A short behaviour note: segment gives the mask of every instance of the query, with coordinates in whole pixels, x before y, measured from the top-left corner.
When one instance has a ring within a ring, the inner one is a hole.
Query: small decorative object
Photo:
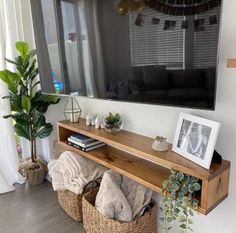
[[[144,25],[145,21],[145,15],[141,14],[138,14],[136,20],[135,21],[135,25],[138,26],[142,27]]]
[[[166,20],[164,24],[164,26],[163,30],[174,30],[176,26],[176,21],[170,20]]]
[[[122,127],[122,119],[119,113],[114,113],[114,114],[110,112],[104,119],[104,126],[106,131],[110,133],[115,133],[120,131]]]
[[[197,197],[197,192],[201,191],[201,186],[198,179],[194,177],[175,170],[171,168],[171,174],[168,179],[163,182],[163,191],[164,197],[161,203],[161,207],[160,207],[162,215],[160,219],[161,231],[165,233],[171,231],[174,222],[178,219],[179,224],[180,232],[188,233],[189,232],[193,232],[192,226],[194,213],[193,211],[198,209],[199,202],[196,197]]]
[[[45,179],[48,171],[46,162],[41,159],[37,156],[36,145],[37,145],[36,140],[38,138],[42,139],[48,137],[51,133],[53,129],[52,124],[46,122],[45,114],[49,106],[53,104],[57,104],[60,100],[57,96],[49,95],[44,95],[38,88],[39,82],[36,82],[38,73],[38,69],[36,66],[36,50],[30,50],[29,44],[22,42],[16,42],[16,48],[19,54],[15,60],[13,61],[6,59],[8,62],[14,64],[16,72],[14,72],[7,70],[0,71],[0,79],[7,84],[9,91],[9,96],[4,98],[9,98],[12,112],[11,115],[5,116],[3,118],[11,118],[15,120],[14,129],[16,134],[30,141],[31,147],[31,157],[23,160],[19,167],[19,171],[27,180],[29,184],[34,185],[42,183]]]
[[[189,21],[185,20],[183,22],[182,20],[181,27],[183,29],[188,29],[188,22]]]
[[[64,113],[64,117],[65,115],[66,120],[68,120],[73,123],[79,122],[80,116],[81,118],[82,111],[76,99],[76,97],[72,96],[70,96],[65,106]]]
[[[172,149],[177,153],[207,169],[209,169],[211,164],[212,157],[214,152],[216,142],[218,135],[220,125],[219,123],[195,116],[189,114],[181,113],[178,122]]]
[[[92,117],[91,118],[91,125],[94,126],[95,126],[95,123],[96,115]]]
[[[86,117],[86,126],[90,126],[91,124],[91,117],[92,116],[88,115]]]
[[[209,19],[209,24],[212,25],[218,24],[217,23],[217,15],[212,15],[214,16],[210,16]]]
[[[194,31],[196,32],[200,32],[205,30],[204,26],[205,20],[203,19],[196,19],[198,20],[194,20]]]
[[[160,23],[160,18],[153,17],[152,20],[152,24],[157,25],[161,24]]]
[[[105,128],[103,121],[100,126],[102,130],[103,129]]]
[[[98,129],[100,128],[100,124],[102,123],[100,123],[101,121],[101,120],[99,116],[98,115],[95,119],[95,128]]]
[[[167,151],[168,149],[168,145],[167,138],[163,137],[160,137],[158,135],[152,145],[152,148],[157,151],[162,151],[160,152],[164,151]]]

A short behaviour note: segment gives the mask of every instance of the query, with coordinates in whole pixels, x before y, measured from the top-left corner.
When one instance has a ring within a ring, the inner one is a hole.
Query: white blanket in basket
[[[133,181],[128,178],[118,174],[110,170],[104,173],[100,188],[97,196],[95,206],[99,212],[108,218],[126,222],[132,221],[135,217],[140,215],[145,206],[146,206],[150,203],[152,195],[152,191],[137,183]]]
[[[48,165],[49,173],[52,179],[52,183],[54,191],[68,190],[74,193],[79,194],[83,192],[85,186],[91,182],[96,180],[102,177],[104,173],[107,169],[101,165],[100,165],[93,161],[85,158],[75,153],[68,151],[66,151],[56,160],[51,161]]]

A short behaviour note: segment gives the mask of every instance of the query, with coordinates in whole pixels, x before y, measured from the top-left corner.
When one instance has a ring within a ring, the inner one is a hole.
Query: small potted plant
[[[104,128],[105,128],[107,132],[111,133],[115,133],[120,131],[122,127],[123,122],[122,121],[121,115],[118,113],[113,113],[109,112],[109,113],[104,119]]]
[[[20,55],[13,61],[6,59],[6,61],[15,65],[16,67],[16,72],[14,72],[7,70],[0,71],[0,79],[7,84],[9,91],[9,95],[2,98],[10,100],[11,110],[11,115],[5,116],[3,118],[12,118],[14,121],[14,129],[16,134],[21,137],[25,138],[31,142],[31,157],[23,161],[20,166],[19,171],[28,181],[32,185],[34,185],[42,183],[46,177],[48,171],[46,162],[39,158],[36,151],[36,138],[45,138],[49,136],[53,129],[52,124],[46,122],[46,119],[44,115],[51,104],[57,104],[60,100],[57,96],[47,95],[43,95],[41,91],[37,88],[40,83],[37,79],[38,69],[36,66],[36,50],[30,50],[28,44],[24,42],[16,42],[16,48]]]

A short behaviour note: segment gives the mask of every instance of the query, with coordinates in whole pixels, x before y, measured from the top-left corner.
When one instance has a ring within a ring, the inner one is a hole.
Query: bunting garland
[[[220,5],[221,4],[221,0],[145,0],[146,3],[149,7],[154,9],[162,13],[170,15],[179,16],[186,16],[200,14],[204,12],[208,11]]]
[[[202,18],[200,19],[196,19],[193,21],[194,23],[194,31],[196,32],[200,32],[205,30],[205,26],[206,20]],[[175,20],[164,20],[164,25],[163,30],[175,30],[177,23],[177,21]],[[144,26],[146,22],[145,21],[147,17],[145,14],[138,13],[135,22],[136,27],[137,26],[142,27]],[[218,23],[217,15],[211,15],[213,16],[209,16],[208,19],[209,25],[213,25]],[[191,22],[192,21],[186,20],[182,20],[180,23],[181,30],[182,29],[184,30],[188,29],[189,25]],[[158,25],[161,23],[161,19],[156,17],[152,17],[150,24],[151,23],[154,25]]]

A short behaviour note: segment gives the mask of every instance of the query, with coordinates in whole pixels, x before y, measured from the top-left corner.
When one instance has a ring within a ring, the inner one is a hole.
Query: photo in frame
[[[190,160],[207,169],[211,168],[210,167],[217,139],[220,126],[220,123],[202,118],[192,115],[184,113],[181,113],[179,117],[172,149],[173,151]]]

